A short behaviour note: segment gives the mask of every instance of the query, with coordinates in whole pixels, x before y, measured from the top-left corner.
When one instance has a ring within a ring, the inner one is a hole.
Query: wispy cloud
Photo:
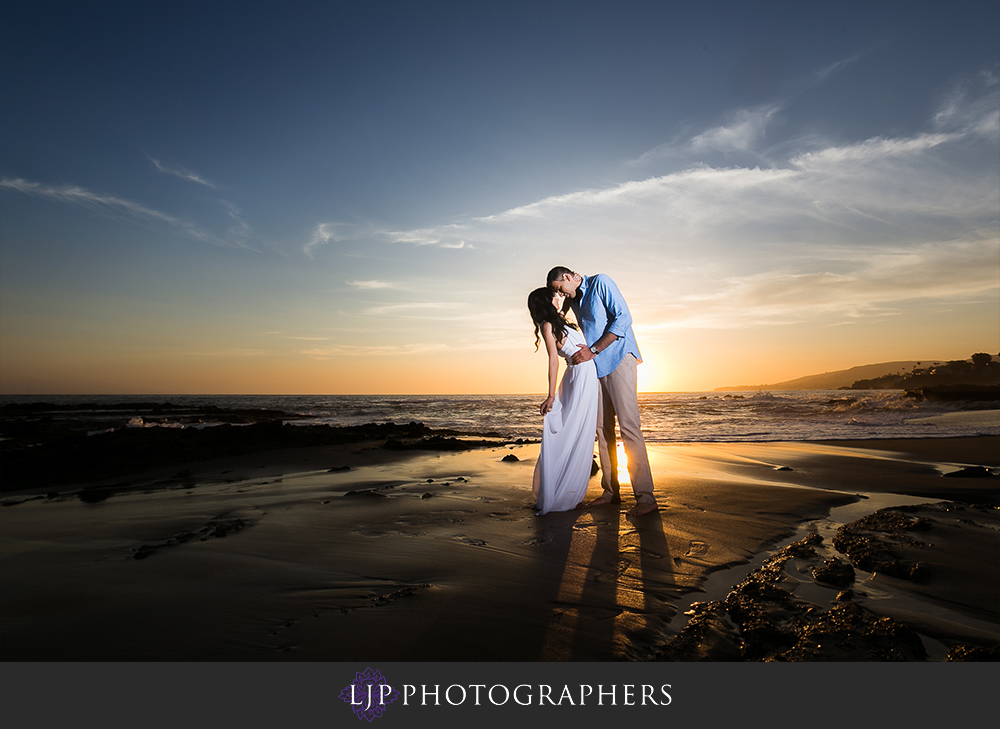
[[[461,237],[462,224],[446,224],[430,229],[415,229],[406,231],[390,230],[371,225],[364,225],[330,222],[324,222],[316,225],[303,249],[304,254],[312,259],[323,246],[347,242],[374,241],[398,244],[405,244],[417,247],[432,247],[448,249],[470,249],[475,247]]]
[[[237,206],[225,200],[217,200],[226,210],[231,223],[227,228],[227,238],[232,245],[245,246],[252,233],[252,228],[243,217],[242,212]],[[179,166],[168,166],[157,159],[147,154],[147,158],[159,172],[215,190],[219,189],[217,185],[211,182],[198,173]]]
[[[236,348],[229,348],[216,351],[196,351],[178,352],[178,355],[186,357],[207,357],[216,358],[245,357],[261,357],[270,354],[267,351],[258,349]]]
[[[82,187],[70,185],[57,186],[44,184],[19,178],[15,179],[0,179],[0,187],[17,191],[26,195],[80,206],[98,214],[140,222],[164,224],[178,229],[190,237],[216,245],[231,247],[246,247],[245,241],[240,237],[231,237],[219,236],[192,222],[157,210],[139,203],[112,195],[94,192]],[[231,208],[229,213],[239,220],[238,215],[234,214],[235,208]],[[249,230],[247,225],[236,226],[241,230]]]
[[[462,306],[457,302],[447,301],[443,302],[409,302],[397,304],[389,304],[366,308],[359,313],[369,316],[390,316],[397,319],[418,319],[428,321],[476,321],[481,320],[481,313]]]
[[[418,246],[432,246],[451,249],[460,249],[473,247],[460,237],[461,224],[450,224],[431,229],[420,229],[408,231],[386,231],[384,235],[390,240],[397,243],[407,243]]]
[[[645,152],[637,158],[626,162],[626,168],[645,168],[668,159],[677,162],[684,160],[696,164],[706,155],[713,153],[727,155],[735,153],[758,155],[763,147],[768,127],[783,109],[783,105],[776,103],[749,108],[735,110],[720,125],[692,134],[680,135]]]
[[[441,243],[441,230],[447,230],[448,226],[442,226],[438,229],[418,229],[402,232],[389,231],[385,233],[393,242],[408,243],[419,246],[424,246],[437,245]]]
[[[862,51],[828,65],[820,69],[815,76],[815,81],[824,81],[829,77],[858,61],[866,55],[870,51]]]
[[[384,281],[374,280],[355,280],[346,282],[348,285],[356,288],[368,290],[379,289],[388,289],[393,287],[393,284]]]
[[[958,139],[958,134],[929,134],[923,133],[913,137],[892,139],[880,138],[869,139],[861,143],[837,147],[831,147],[815,152],[808,152],[792,158],[790,164],[806,170],[852,162],[860,162],[870,164],[890,158],[912,159],[915,155],[932,149],[942,144]]]
[[[241,210],[234,205],[225,201],[220,201],[226,209],[231,222],[228,228],[227,233],[230,240],[243,242],[247,241],[253,232],[251,226],[243,219]]]
[[[181,167],[174,167],[166,165],[151,156],[147,155],[149,160],[159,172],[177,177],[183,180],[196,183],[216,190],[216,185],[210,182],[197,173]]]
[[[15,179],[0,179],[0,186],[33,196],[80,205],[103,212],[124,212],[134,217],[145,218],[180,226],[184,224],[181,220],[135,202],[109,195],[102,195],[77,186],[51,186],[19,178]]]
[[[817,315],[837,315],[844,322],[874,313],[885,315],[895,313],[894,307],[900,302],[931,299],[969,300],[986,295],[995,296],[1000,286],[997,276],[997,240],[984,230],[980,238],[907,248],[858,250],[850,249],[825,251],[819,270],[807,271],[807,267],[818,268],[815,261],[788,264],[772,271],[728,277],[717,282],[713,290],[690,294],[658,307],[653,302],[645,306],[644,318],[646,330],[685,328],[729,329],[750,326],[772,326],[806,321]]]
[[[997,96],[1000,91],[1000,78],[994,69],[982,72],[972,79],[956,84],[947,95],[941,108],[934,116],[933,121],[936,127],[942,130],[963,132],[996,138],[1000,132],[1000,111],[997,107]]]
[[[645,152],[637,158],[627,162],[625,166],[642,168],[668,160],[675,162],[698,159],[698,155],[707,155],[713,153],[727,155],[754,155],[764,159],[768,149],[768,130],[786,108],[793,103],[796,95],[807,89],[815,88],[831,77],[865,57],[872,49],[868,49],[832,63],[801,79],[795,90],[785,99],[748,108],[737,109],[729,113],[721,124],[696,133],[681,134]]]
[[[302,252],[309,258],[315,257],[316,251],[324,246],[330,245],[356,237],[355,227],[344,223],[318,223],[311,233],[307,242],[302,248]]]
[[[337,346],[302,350],[299,354],[315,359],[327,359],[349,357],[353,358],[376,357],[398,357],[439,353],[448,349],[447,345],[431,343],[411,343],[413,344],[367,346],[363,345],[351,346]]]
[[[690,146],[697,151],[711,150],[747,152],[757,148],[763,140],[768,123],[781,109],[777,104],[750,109],[743,109],[736,112],[726,124],[710,129],[697,135],[691,139]]]

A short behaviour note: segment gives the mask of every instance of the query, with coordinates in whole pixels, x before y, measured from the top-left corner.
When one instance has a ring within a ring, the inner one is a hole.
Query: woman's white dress
[[[583,501],[589,484],[594,456],[599,390],[595,362],[589,361],[576,365],[569,365],[568,360],[552,408],[544,417],[541,449],[534,473],[533,488],[539,515],[554,511],[566,511],[574,508]],[[578,345],[585,345],[584,336],[578,331],[567,327],[567,334],[560,348],[560,355],[567,359],[580,350]]]

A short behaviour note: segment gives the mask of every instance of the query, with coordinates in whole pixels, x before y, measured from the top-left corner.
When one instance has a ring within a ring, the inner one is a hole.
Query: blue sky
[[[544,363],[535,352],[523,300],[553,264],[614,277],[630,302],[644,356],[641,384],[648,390],[697,389],[784,379],[876,361],[958,357],[1000,349],[1000,86],[1000,9],[988,2],[829,3],[513,2],[74,3],[6,2],[0,16],[0,54],[0,392],[530,392],[544,389]]]

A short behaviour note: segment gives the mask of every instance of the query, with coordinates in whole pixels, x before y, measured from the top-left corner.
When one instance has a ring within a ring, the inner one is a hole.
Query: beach
[[[1000,657],[1000,438],[996,436],[827,442],[649,444],[659,513],[628,519],[631,491],[625,484],[622,504],[536,516],[529,486],[539,443],[469,438],[467,444],[425,450],[426,434],[406,442],[374,438],[338,444],[269,449],[160,465],[82,482],[4,488],[0,513],[2,590],[0,650],[4,661],[901,661],[996,660]],[[600,494],[599,476],[592,477],[588,497]]]

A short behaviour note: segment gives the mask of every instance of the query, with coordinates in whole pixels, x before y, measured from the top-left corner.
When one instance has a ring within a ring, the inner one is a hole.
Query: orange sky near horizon
[[[41,340],[30,347],[0,350],[0,387],[5,395],[115,394],[130,395],[219,394],[523,394],[545,392],[545,347],[534,353],[532,332],[525,312],[524,321],[512,323],[512,329],[521,328],[521,335],[496,346],[408,353],[306,354],[276,350],[178,353],[165,346],[158,351],[124,342],[117,348],[100,340],[85,346]],[[965,359],[977,351],[997,352],[998,342],[983,341],[983,318],[975,318],[975,306],[934,341],[919,336],[927,322],[897,318],[890,332],[872,323],[818,327],[813,323],[757,329],[676,329],[645,336],[641,322],[635,326],[644,361],[638,370],[640,392],[709,391],[719,387],[768,384],[878,362]]]

